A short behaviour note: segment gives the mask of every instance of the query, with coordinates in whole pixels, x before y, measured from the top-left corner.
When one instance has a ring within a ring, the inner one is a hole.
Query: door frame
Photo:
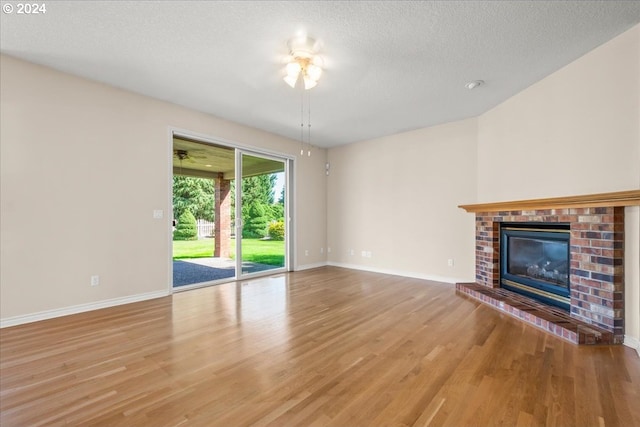
[[[281,268],[242,275],[242,270],[238,268],[238,264],[241,260],[238,241],[236,241],[236,276],[228,281],[233,281],[272,274],[276,274],[286,271],[293,271],[293,258],[295,251],[294,227],[295,223],[294,194],[293,188],[294,180],[294,169],[296,156],[260,147],[240,143],[175,127],[168,127],[168,150],[167,154],[168,164],[168,198],[166,212],[173,214],[173,141],[174,137],[186,138],[207,145],[214,145],[223,146],[235,150],[236,162],[236,180],[239,172],[238,163],[242,153],[281,160],[285,165],[285,266]],[[172,251],[173,241],[173,233],[172,220],[167,220],[168,238],[168,288],[170,294],[182,290],[173,288],[173,255]],[[236,216],[238,207],[242,205],[236,200]],[[236,193],[240,186],[236,185]],[[195,289],[191,287],[184,290]],[[236,227],[236,239],[238,236]]]

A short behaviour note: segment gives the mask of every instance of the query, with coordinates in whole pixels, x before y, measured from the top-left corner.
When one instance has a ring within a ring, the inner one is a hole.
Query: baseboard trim
[[[638,354],[639,358],[640,356],[640,340],[634,337],[628,336],[630,335],[625,335],[623,344],[633,349],[635,349]]]
[[[0,329],[13,326],[70,315],[89,311],[121,305],[168,296],[171,292],[166,291],[160,291],[134,295],[95,302],[39,312],[26,315],[15,316],[7,318],[0,319]]]
[[[462,278],[434,275],[412,272],[390,269],[384,269],[344,263],[328,262],[327,265],[371,272],[400,276],[444,283],[453,284],[463,282],[473,282],[475,279]]]
[[[311,269],[316,268],[323,267],[329,265],[325,262],[321,262],[319,263],[310,264],[298,265],[295,270],[295,271],[299,271]]]

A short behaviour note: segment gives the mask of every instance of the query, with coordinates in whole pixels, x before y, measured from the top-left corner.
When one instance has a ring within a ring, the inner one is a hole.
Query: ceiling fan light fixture
[[[305,101],[304,91],[311,89],[316,86],[322,74],[323,61],[321,57],[317,55],[317,44],[314,39],[304,36],[299,36],[288,41],[288,45],[290,52],[287,58],[285,82],[294,89],[297,85],[301,87],[300,108],[300,156],[304,156],[305,151],[304,130],[304,109]],[[311,157],[311,102],[310,91],[307,94],[307,113],[308,117],[307,126],[307,156]],[[301,80],[300,84],[297,83]]]
[[[294,89],[301,74],[305,90],[311,89],[317,85],[318,81],[322,74],[322,58],[316,54],[316,43],[314,39],[305,36],[301,36],[289,40],[288,44],[290,51],[286,68],[286,75],[283,80]]]

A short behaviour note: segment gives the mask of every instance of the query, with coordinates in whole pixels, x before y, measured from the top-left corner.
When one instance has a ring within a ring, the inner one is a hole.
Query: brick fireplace
[[[630,191],[598,195],[478,205],[466,205],[461,207],[476,214],[475,230],[476,252],[475,284],[457,284],[458,290],[489,303],[495,307],[566,339],[578,343],[609,343],[622,344],[624,336],[624,206],[640,204],[640,191]],[[515,294],[500,288],[500,223],[561,223],[570,224],[570,308],[568,314],[560,310]]]

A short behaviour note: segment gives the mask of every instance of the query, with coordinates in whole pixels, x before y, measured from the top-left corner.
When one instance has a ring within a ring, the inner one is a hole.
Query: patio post
[[[231,222],[231,197],[230,188],[231,190],[230,180],[224,179],[224,173],[218,173],[214,181],[215,191],[215,242],[214,257],[220,257],[229,258],[230,254]]]

